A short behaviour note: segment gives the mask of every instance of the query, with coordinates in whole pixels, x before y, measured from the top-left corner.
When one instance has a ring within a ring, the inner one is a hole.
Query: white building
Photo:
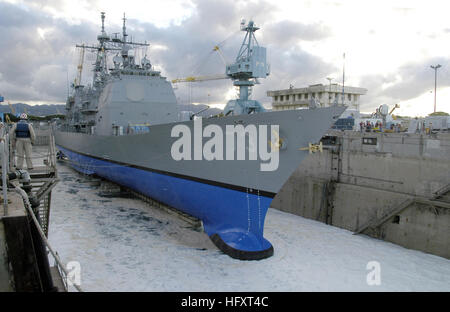
[[[337,84],[326,85],[321,84],[311,85],[305,88],[294,88],[292,85],[289,89],[281,90],[267,91],[268,96],[272,97],[272,104],[273,110],[284,110],[309,107],[312,98],[315,100],[318,106],[325,107],[332,105],[336,103],[339,105],[347,105],[349,109],[354,109],[359,111],[360,101],[360,96],[366,94],[367,89],[357,87],[345,86],[344,91],[344,102],[342,98],[343,94],[342,86]]]

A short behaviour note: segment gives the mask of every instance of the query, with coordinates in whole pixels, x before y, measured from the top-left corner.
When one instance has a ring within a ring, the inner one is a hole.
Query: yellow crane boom
[[[189,76],[189,77],[173,79],[171,82],[173,83],[192,82],[198,82],[214,80],[226,79],[230,78],[227,75],[223,74],[219,75],[203,76]]]
[[[395,105],[389,113],[390,116],[396,108],[400,108],[400,105],[399,104],[395,104]]]
[[[9,100],[8,103],[8,104],[11,110],[11,112],[14,116],[15,114],[15,110],[13,106],[11,104]]]
[[[226,79],[230,78],[228,76],[224,74],[219,74],[221,75],[201,76],[190,76],[183,78],[172,79],[172,83],[191,82],[198,82],[214,80]],[[219,45],[215,45],[213,48],[212,52],[218,52],[222,61],[226,65],[227,63],[224,56],[221,51]]]
[[[227,66],[227,61],[226,61],[224,56],[221,51],[218,45],[216,45],[215,47],[214,45],[213,51],[217,51],[219,54],[219,55],[221,58],[225,66],[226,64]]]

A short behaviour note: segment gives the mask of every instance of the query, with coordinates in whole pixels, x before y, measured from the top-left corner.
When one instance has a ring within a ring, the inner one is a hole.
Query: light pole
[[[329,101],[327,102],[329,102],[329,106],[330,106],[331,94],[331,80],[332,82],[333,78],[328,77],[326,78],[329,82],[329,90],[328,97]]]
[[[434,112],[436,112],[436,97],[437,81],[437,70],[441,67],[443,67],[439,64],[438,64],[434,66],[433,65],[429,66],[433,69],[434,69],[435,73],[435,83],[434,100]]]

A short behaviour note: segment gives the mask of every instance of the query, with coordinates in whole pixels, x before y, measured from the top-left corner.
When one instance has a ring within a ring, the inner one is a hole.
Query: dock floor
[[[100,189],[96,180],[79,174],[65,164],[58,164],[58,170],[60,181],[53,191],[49,238],[51,243],[58,251],[64,262],[79,261],[81,270],[81,287],[87,291],[450,291],[450,260],[422,252],[413,250],[362,235],[355,235],[349,231],[270,208],[266,219],[265,236],[273,245],[275,252],[273,257],[260,261],[241,261],[233,259],[222,253],[213,245],[205,234],[194,230],[188,223],[152,207],[140,200],[132,198],[113,198],[100,196]],[[374,261],[379,262],[381,285],[368,286],[367,278],[371,270],[368,264]]]

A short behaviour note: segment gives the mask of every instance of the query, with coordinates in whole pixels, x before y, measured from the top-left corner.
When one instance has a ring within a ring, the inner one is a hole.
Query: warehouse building
[[[342,85],[336,84],[325,85],[321,84],[317,84],[302,88],[295,88],[291,85],[289,89],[269,91],[267,91],[267,95],[272,98],[272,104],[273,110],[286,110],[291,109],[306,108],[311,105],[311,102],[314,102],[316,106],[325,107],[333,105],[337,103],[339,105],[347,105],[349,109],[354,109],[359,111],[360,103],[360,96],[367,93],[367,89],[357,87],[345,86],[343,91]],[[344,94],[344,100],[342,98]]]

